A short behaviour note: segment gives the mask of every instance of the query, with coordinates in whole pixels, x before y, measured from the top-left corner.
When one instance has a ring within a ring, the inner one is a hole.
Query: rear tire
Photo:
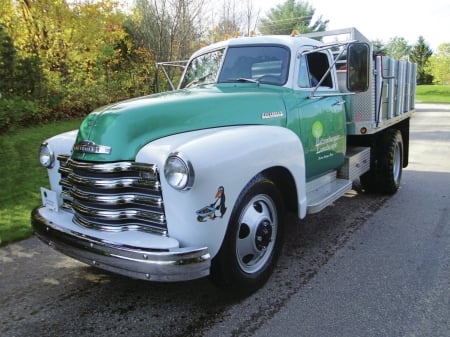
[[[371,170],[360,177],[361,186],[368,192],[378,192],[386,194],[394,194],[400,186],[402,174],[403,162],[403,139],[400,131],[395,129],[388,129],[379,139],[376,144],[377,145],[370,150],[373,151],[371,162]]]
[[[259,175],[244,190],[238,200],[231,216],[226,235],[221,248],[219,252],[212,262],[211,273],[211,280],[220,287],[229,290],[238,295],[247,295],[259,289],[267,280],[271,274],[282,247],[284,212],[281,194],[273,182]]]

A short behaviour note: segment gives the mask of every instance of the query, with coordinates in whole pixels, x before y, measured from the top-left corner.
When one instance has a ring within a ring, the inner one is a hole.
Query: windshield
[[[187,67],[182,83],[180,84],[180,88],[187,88],[194,85],[198,85],[198,84],[215,82],[222,58],[223,57],[224,49],[223,49],[204,54],[199,56],[192,60]]]
[[[287,81],[290,55],[289,51],[286,47],[275,45],[256,45],[250,46],[237,46],[228,48],[221,68],[221,63],[224,55],[225,49],[216,50],[199,56],[192,60],[188,65],[179,88],[188,88],[195,85],[218,82],[224,83],[235,82],[245,82],[264,83],[283,86]],[[220,75],[217,73],[222,69]]]
[[[242,82],[244,81],[280,85],[284,85],[287,80],[290,56],[288,49],[282,46],[265,45],[245,46],[230,47],[227,51],[221,73],[217,82]]]

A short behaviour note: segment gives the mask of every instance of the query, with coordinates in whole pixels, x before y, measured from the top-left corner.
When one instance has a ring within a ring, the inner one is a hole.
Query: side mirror
[[[370,73],[369,74],[370,54],[370,46],[366,43],[350,43],[347,48],[347,89],[352,92],[363,92],[368,90]]]

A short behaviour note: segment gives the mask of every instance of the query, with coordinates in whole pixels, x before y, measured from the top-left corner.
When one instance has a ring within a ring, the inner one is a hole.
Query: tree
[[[19,58],[17,62],[16,77],[21,85],[19,89],[27,92],[28,96],[32,95],[41,97],[45,93],[48,106],[58,111],[79,111],[84,114],[93,107],[107,103],[113,100],[128,98],[129,79],[127,78],[128,72],[121,66],[128,65],[120,60],[127,55],[121,52],[125,35],[122,25],[125,16],[118,9],[116,0],[10,0],[11,5],[1,20],[7,23],[8,34],[13,37]],[[35,86],[37,82],[41,87]]]
[[[245,7],[243,11],[245,16],[245,26],[244,31],[246,35],[250,35],[252,31],[256,31],[256,25],[258,21],[260,13],[260,10],[256,10],[254,6],[253,0],[247,0],[244,4]]]
[[[9,97],[22,97],[40,99],[42,98],[42,88],[46,81],[41,69],[40,60],[37,56],[29,56],[21,57],[17,52],[12,38],[5,32],[3,27],[0,24],[0,92],[2,96]]]
[[[444,43],[439,45],[437,51],[430,57],[429,61],[429,65],[427,69],[432,75],[434,79],[434,84],[446,85],[450,85],[450,71],[449,73],[450,65],[450,43]]]
[[[163,0],[136,0],[136,16],[138,21],[137,25],[140,29],[139,35],[140,43],[153,52],[157,61],[166,61],[183,59],[189,57],[193,49],[198,47],[200,33],[198,29],[204,2],[204,0],[171,0],[167,1]]]
[[[222,0],[221,7],[214,3],[214,7],[209,10],[211,14],[210,25],[212,28],[207,33],[205,42],[208,44],[223,40],[224,38],[238,35],[239,36],[248,36],[256,30],[256,26],[259,16],[259,11],[255,8],[253,0]]]
[[[380,55],[386,55],[386,48],[382,40],[377,39],[372,41],[373,49],[375,53],[375,54]]]
[[[386,55],[395,59],[401,59],[409,56],[411,48],[411,47],[406,40],[402,37],[393,37],[395,38],[391,38],[386,46]]]
[[[192,52],[200,47],[200,41],[202,25],[202,14],[204,7],[204,0],[137,0],[134,16],[135,24],[133,31],[133,38],[136,45],[142,50],[146,49],[152,57],[153,65],[157,62],[166,61],[175,61],[188,59]],[[165,88],[159,88],[158,72],[154,72],[153,82],[151,85],[152,91],[158,91]],[[169,71],[169,76],[172,78],[179,75],[179,68],[172,67]]]
[[[313,23],[313,17],[315,13],[315,9],[307,2],[292,0],[286,0],[285,2],[270,10],[265,19],[262,19],[259,28],[262,33],[267,34],[290,34],[294,28],[296,30],[300,33],[304,33],[327,30],[326,29],[329,20],[322,21],[322,15]]]
[[[16,64],[16,50],[14,46],[12,38],[5,32],[3,27],[4,26],[0,25],[0,94],[3,95],[10,93],[13,89],[14,81],[14,72]]]
[[[411,50],[410,55],[410,61],[417,64],[417,84],[421,85],[422,84],[431,84],[433,79],[432,75],[427,72],[427,68],[429,61],[430,57],[433,53],[423,37],[424,36],[420,36],[417,42]]]

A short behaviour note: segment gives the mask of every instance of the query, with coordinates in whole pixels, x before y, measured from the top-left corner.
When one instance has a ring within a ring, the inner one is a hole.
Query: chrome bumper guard
[[[207,276],[209,272],[211,259],[207,247],[198,248],[192,247],[172,249],[165,251],[146,250],[141,247],[132,247],[108,242],[63,228],[51,221],[46,220],[40,213],[42,206],[34,209],[31,215],[32,226],[37,237],[45,243],[64,254],[87,264],[115,273],[138,279],[153,281],[170,282],[191,280]]]

